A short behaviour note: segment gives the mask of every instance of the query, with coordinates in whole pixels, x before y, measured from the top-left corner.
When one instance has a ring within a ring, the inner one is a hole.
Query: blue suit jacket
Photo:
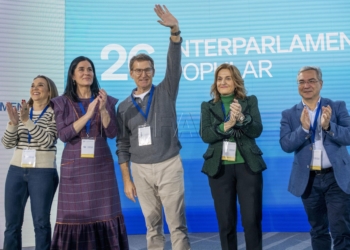
[[[309,166],[312,159],[312,150],[311,133],[306,133],[302,128],[300,119],[303,108],[302,102],[301,102],[290,109],[284,110],[282,114],[280,133],[280,144],[283,150],[289,153],[294,152],[294,160],[291,173],[288,190],[296,196],[301,196],[305,191],[309,179],[310,171]],[[332,112],[330,123],[330,131],[323,131],[323,144],[333,168],[336,181],[340,188],[345,192],[350,194],[350,157],[348,152],[346,146],[350,145],[350,117],[344,101],[332,101],[329,99],[321,98],[321,106],[325,106],[330,105]]]

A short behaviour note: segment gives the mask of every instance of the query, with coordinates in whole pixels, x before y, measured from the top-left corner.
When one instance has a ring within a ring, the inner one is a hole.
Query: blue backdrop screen
[[[203,0],[183,1],[164,0],[163,2],[179,21],[183,39],[182,48],[182,63],[183,71],[177,103],[178,125],[180,139],[183,146],[181,153],[185,171],[186,208],[189,231],[194,232],[217,231],[216,218],[207,178],[201,171],[203,161],[202,156],[208,146],[202,142],[199,133],[200,106],[201,102],[210,100],[210,86],[213,82],[215,68],[222,63],[227,62],[236,65],[243,75],[248,94],[257,96],[262,117],[264,130],[257,142],[263,152],[268,168],[264,173],[263,231],[308,231],[309,227],[300,199],[292,196],[287,190],[293,155],[284,153],[279,146],[279,132],[281,111],[290,107],[301,100],[297,90],[296,75],[299,68],[306,65],[318,65],[323,71],[324,84],[321,94],[325,97],[350,103],[349,89],[350,49],[350,2],[346,0],[324,1],[279,1],[275,0],[261,1],[256,0],[244,1],[207,1]],[[65,73],[74,58],[81,55],[87,56],[93,60],[100,85],[111,95],[121,100],[125,99],[131,92],[135,85],[129,74],[128,63],[131,57],[137,53],[142,52],[150,54],[154,60],[156,71],[153,84],[158,84],[164,77],[169,36],[169,29],[158,24],[153,2],[141,0],[125,1],[106,0],[81,2],[77,0],[66,1],[65,40]],[[126,198],[123,191],[123,185],[116,156],[114,154],[123,211],[129,233],[145,233],[144,220],[138,203],[133,203]],[[109,141],[112,152],[116,151],[115,140]],[[239,224],[238,229],[243,230]]]

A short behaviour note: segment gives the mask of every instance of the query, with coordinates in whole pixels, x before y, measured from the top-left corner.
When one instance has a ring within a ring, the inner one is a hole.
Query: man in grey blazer
[[[334,250],[350,249],[350,157],[346,147],[350,145],[350,117],[344,101],[335,101],[319,96],[323,85],[321,70],[317,67],[306,66],[300,69],[297,76],[298,88],[302,101],[291,108],[283,111],[282,115],[280,133],[280,144],[283,150],[289,153],[294,152],[294,158],[288,190],[296,196],[301,197],[311,228],[312,249],[317,250],[330,250],[332,244],[329,230],[332,237]]]

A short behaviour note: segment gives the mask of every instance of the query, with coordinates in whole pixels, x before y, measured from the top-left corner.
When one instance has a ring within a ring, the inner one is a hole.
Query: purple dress
[[[81,158],[81,138],[86,136],[86,131],[85,127],[77,134],[73,127],[73,123],[83,115],[78,103],[72,101],[63,95],[52,100],[54,109],[58,134],[59,138],[66,144],[62,156],[58,203],[57,220],[55,227],[51,246],[51,250],[72,250],[76,249],[83,250],[125,250],[129,249],[127,235],[121,208],[119,194],[111,152],[106,140],[115,137],[117,133],[115,113],[115,106],[118,100],[108,95],[106,108],[111,118],[109,126],[105,129],[102,125],[100,113],[98,111],[98,104],[91,120],[91,127],[89,136],[95,138],[95,154],[94,158]],[[81,101],[86,111],[91,99],[82,99]]]

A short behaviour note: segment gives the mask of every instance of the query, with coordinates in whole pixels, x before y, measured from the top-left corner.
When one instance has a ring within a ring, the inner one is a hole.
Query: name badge
[[[237,146],[235,142],[224,141],[223,144],[222,154],[222,158],[220,159],[230,161],[235,161],[236,159],[236,148]]]
[[[149,125],[143,125],[138,127],[138,140],[139,146],[151,145],[152,143],[151,134],[151,130]]]
[[[36,157],[36,150],[34,149],[24,149],[23,151],[22,149],[22,154],[21,167],[35,167]]]
[[[91,138],[82,138],[81,149],[81,158],[94,158],[95,144],[95,139]]]
[[[311,170],[321,170],[321,168],[322,150],[318,150],[314,149],[313,152],[311,167]]]

